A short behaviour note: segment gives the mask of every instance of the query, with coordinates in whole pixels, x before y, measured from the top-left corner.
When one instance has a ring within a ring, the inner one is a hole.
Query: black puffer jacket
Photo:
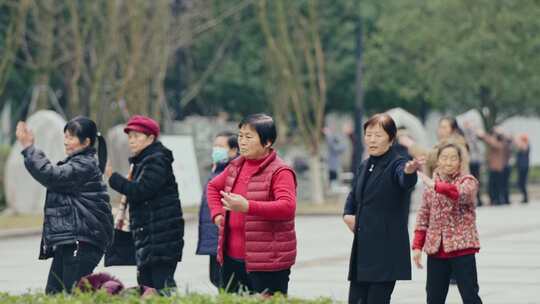
[[[136,251],[135,256],[138,267],[149,265],[159,262],[173,262],[181,260],[183,247],[184,222],[179,197],[178,188],[172,168],[173,158],[172,152],[166,148],[159,142],[155,142],[145,149],[137,156],[130,158],[130,163],[134,164],[133,178],[131,182],[115,172],[109,180],[110,187],[127,196],[130,215],[130,228],[133,234]]]
[[[75,243],[79,241],[88,242],[104,250],[112,243],[113,221],[107,188],[103,181],[96,157],[94,148],[88,148],[72,155],[55,166],[50,162],[44,153],[32,146],[22,151],[25,166],[32,176],[41,184],[47,188],[46,199],[44,209],[44,220],[42,238],[42,244],[39,259],[46,259],[52,256],[52,248],[57,245]]]

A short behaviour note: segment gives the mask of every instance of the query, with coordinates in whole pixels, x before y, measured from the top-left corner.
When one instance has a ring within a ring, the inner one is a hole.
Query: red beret
[[[134,131],[146,134],[147,135],[153,135],[157,138],[160,133],[160,128],[158,123],[154,120],[148,117],[140,115],[133,115],[129,120],[126,127],[124,129],[125,134],[131,132],[129,131]]]

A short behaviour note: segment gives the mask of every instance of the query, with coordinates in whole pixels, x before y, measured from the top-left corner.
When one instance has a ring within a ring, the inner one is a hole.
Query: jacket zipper
[[[71,206],[73,211],[74,220],[75,228],[75,241],[76,247],[73,253],[73,257],[77,257],[79,249],[78,231],[79,228],[78,227],[77,219],[76,210],[73,206]]]
[[[42,234],[43,246],[42,244],[43,255],[46,256],[47,254],[47,245],[45,235],[46,231],[45,230],[45,223],[44,221],[42,228]],[[45,206],[46,206],[49,194],[49,192],[47,189],[46,193],[45,202]],[[46,209],[44,206],[44,217],[45,217]],[[45,222],[45,218],[44,219]]]

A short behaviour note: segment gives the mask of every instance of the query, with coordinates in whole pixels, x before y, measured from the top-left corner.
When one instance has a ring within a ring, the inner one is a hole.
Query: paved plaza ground
[[[480,233],[482,248],[477,257],[480,287],[480,293],[484,303],[493,304],[513,304],[540,303],[540,202],[536,201],[526,205],[517,204],[501,207],[484,207],[478,209],[478,225]],[[298,261],[292,272],[289,289],[292,296],[305,298],[330,297],[338,302],[346,300],[348,288],[346,279],[352,235],[345,227],[339,216],[300,216],[297,220],[298,246]],[[39,238],[35,237],[0,239],[0,291],[17,294],[30,290],[43,290],[51,261],[37,261]],[[207,257],[194,255],[197,235],[197,223],[193,221],[186,225],[186,245],[184,249],[184,260],[180,263],[176,273],[176,280],[182,290],[206,293],[216,293],[207,278]],[[392,303],[425,303],[425,281],[426,271],[413,269],[413,281],[398,282],[393,295]],[[101,264],[96,271],[107,271],[118,277],[129,286],[135,285],[135,269],[131,267],[120,267],[104,268]],[[449,292],[447,303],[461,303],[457,288],[453,286]],[[411,214],[411,224],[414,223],[415,214]]]

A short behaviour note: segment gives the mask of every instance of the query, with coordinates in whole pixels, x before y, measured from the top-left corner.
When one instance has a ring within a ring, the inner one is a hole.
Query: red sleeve
[[[426,235],[426,231],[424,230],[415,230],[414,238],[413,243],[412,249],[418,249],[422,250],[423,247],[425,242]]]
[[[293,173],[289,170],[282,170],[275,175],[272,179],[272,190],[275,201],[249,201],[249,205],[248,214],[259,216],[272,220],[286,220],[294,218],[296,207],[296,185]]]
[[[459,193],[458,189],[456,185],[444,182],[436,182],[435,187],[435,191],[438,193],[442,194],[455,201],[457,201],[459,197]]]
[[[221,200],[222,196],[221,197],[220,191],[224,190],[225,186],[225,182],[227,177],[227,170],[225,170],[215,177],[208,183],[207,190],[207,202],[210,210],[212,221],[212,223],[217,215],[224,215],[224,210],[222,206]]]

